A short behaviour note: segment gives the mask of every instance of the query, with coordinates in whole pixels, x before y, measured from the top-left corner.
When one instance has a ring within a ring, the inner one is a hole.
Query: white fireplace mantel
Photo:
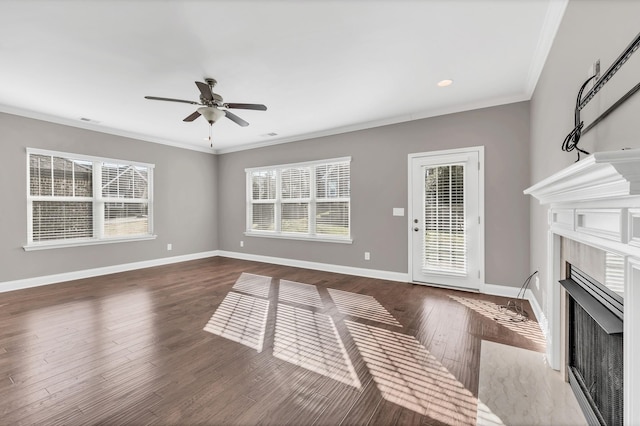
[[[640,367],[638,356],[640,352],[640,149],[633,149],[592,154],[528,188],[523,192],[538,199],[541,204],[549,206],[546,288],[546,301],[543,305],[546,323],[547,353],[552,368],[560,369],[561,335],[560,329],[561,315],[560,287],[558,283],[561,277],[560,252],[560,237],[565,237],[624,257],[625,267],[624,308],[624,423],[628,425],[640,424]]]
[[[537,198],[541,204],[581,202],[588,200],[598,200],[640,195],[640,149],[594,153],[523,191]]]

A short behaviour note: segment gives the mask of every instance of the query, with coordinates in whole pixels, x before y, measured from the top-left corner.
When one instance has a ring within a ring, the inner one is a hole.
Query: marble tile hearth
[[[544,354],[529,350],[483,340],[481,345],[477,425],[482,426],[515,425],[585,425],[586,421],[571,389],[558,372],[548,367]]]

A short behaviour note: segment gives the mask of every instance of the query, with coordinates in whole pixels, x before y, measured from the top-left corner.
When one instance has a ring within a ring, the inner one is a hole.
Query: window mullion
[[[94,238],[100,239],[104,238],[104,202],[102,196],[102,162],[93,162],[93,210]]]
[[[75,162],[71,161],[72,177],[72,196],[76,197],[75,196],[76,191],[75,168]]]
[[[53,156],[51,156],[50,159],[51,179],[51,195],[53,196],[55,195],[55,191],[54,172],[54,165]]]
[[[309,229],[309,235],[316,235],[316,166],[310,166],[309,171],[310,174],[309,179],[309,192],[310,190],[309,199],[308,217]]]
[[[274,225],[276,233],[280,233],[282,228],[281,223],[281,219],[282,215],[281,212],[282,202],[281,187],[282,189],[281,180],[282,174],[280,169],[276,169],[276,192],[275,196],[276,196],[274,204]]]

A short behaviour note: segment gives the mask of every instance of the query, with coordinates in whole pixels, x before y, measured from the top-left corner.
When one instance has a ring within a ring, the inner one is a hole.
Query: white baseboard
[[[86,278],[139,269],[199,259],[216,256],[218,255],[218,250],[184,255],[150,260],[90,269],[58,274],[3,282],[0,282],[0,292],[4,292],[29,288]]]
[[[526,299],[529,301],[535,316],[540,326],[541,330],[547,341],[548,341],[549,332],[549,324],[545,314],[538,302],[531,289],[527,289],[526,295]]]
[[[410,283],[409,273],[396,272],[346,266],[259,255],[219,250],[191,254],[123,264],[71,272],[11,281],[0,282],[0,293],[80,279],[175,263],[217,256],[309,269],[405,283]],[[484,284],[481,288],[481,293],[512,298],[516,298],[520,289],[515,287],[511,287],[492,284]],[[544,314],[532,292],[529,288],[526,293],[526,298],[530,303],[543,332],[546,337],[548,324]]]
[[[217,255],[237,259],[239,259],[302,268],[364,277],[408,283],[409,281],[409,275],[405,273],[370,269],[353,267],[331,264],[282,258],[220,250]]]
[[[513,298],[517,298],[520,288],[514,287],[491,284],[485,283],[481,288],[481,293],[489,295],[505,297]]]

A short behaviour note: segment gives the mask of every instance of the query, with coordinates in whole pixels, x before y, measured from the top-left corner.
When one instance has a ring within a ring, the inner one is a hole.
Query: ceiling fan
[[[188,122],[193,121],[202,115],[208,121],[211,127],[219,118],[224,116],[241,126],[245,127],[250,124],[227,109],[241,109],[267,111],[267,106],[260,104],[234,103],[225,103],[220,95],[211,91],[218,81],[212,78],[206,78],[204,83],[197,81],[195,83],[200,92],[199,102],[178,99],[150,96],[145,96],[145,99],[185,103],[202,106],[194,112],[182,120]]]

